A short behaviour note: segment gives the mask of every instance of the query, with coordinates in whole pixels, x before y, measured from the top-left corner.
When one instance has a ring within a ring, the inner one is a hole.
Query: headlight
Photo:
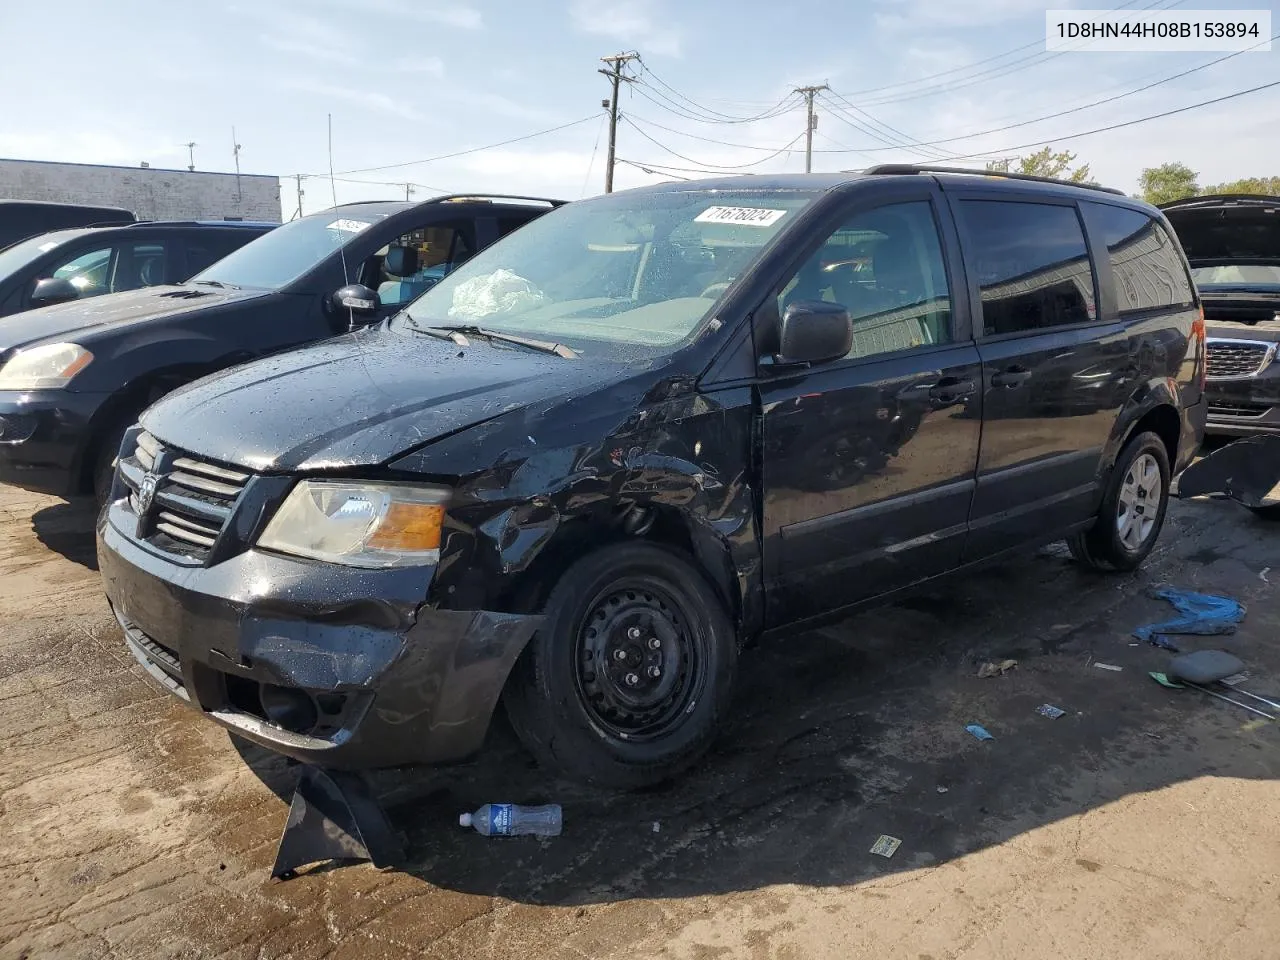
[[[434,486],[348,481],[303,480],[297,484],[258,540],[259,547],[289,554],[360,567],[381,568],[427,564],[437,561],[448,490]]]
[[[0,390],[23,390],[65,387],[75,375],[89,365],[93,358],[92,353],[75,343],[56,343],[18,350],[0,369]]]

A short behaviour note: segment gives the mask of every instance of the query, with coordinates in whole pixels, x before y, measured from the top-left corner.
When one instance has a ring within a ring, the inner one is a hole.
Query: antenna
[[[194,149],[198,144],[195,142],[190,142],[183,144],[189,151],[189,163],[188,170],[194,172],[195,168],[194,161]]]
[[[241,203],[243,198],[241,188],[239,157],[241,146],[237,141],[234,125],[232,129],[233,155],[235,164],[236,176],[237,204]]]
[[[333,146],[332,132],[333,128],[332,121],[332,113],[328,115],[328,144],[329,174],[333,206],[338,207],[336,192],[336,181],[334,175]],[[350,283],[345,253],[345,241],[339,248],[343,271],[343,280],[344,286]],[[355,329],[355,317],[354,308],[350,308],[348,333]]]

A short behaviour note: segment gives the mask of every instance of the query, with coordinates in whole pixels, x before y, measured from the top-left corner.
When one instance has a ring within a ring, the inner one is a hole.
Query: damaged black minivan
[[[1077,559],[1100,568],[1133,569],[1149,554],[1163,524],[1171,477],[1191,460],[1203,433],[1204,330],[1185,258],[1159,211],[1103,188],[895,166],[853,174],[752,177],[653,186],[562,206],[479,254],[392,319],[332,340],[215,375],[166,396],[124,438],[111,497],[98,523],[98,554],[108,597],[133,655],[170,691],[241,736],[306,762],[349,768],[455,761],[479,749],[500,699],[523,741],[544,764],[575,777],[625,789],[663,780],[696,761],[729,708],[739,650],[746,640],[826,619],[996,556],[1066,537]]]

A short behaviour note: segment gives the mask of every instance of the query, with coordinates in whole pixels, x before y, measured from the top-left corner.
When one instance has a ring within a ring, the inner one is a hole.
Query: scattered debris
[[[936,787],[936,792],[939,794],[946,794],[949,789],[945,786],[940,785]]]
[[[661,827],[659,821],[654,821],[652,824],[652,832],[656,834],[660,832]]]
[[[1216,692],[1187,678],[1187,673],[1212,683],[1213,671],[1209,668],[1216,662],[1226,665],[1235,658],[1220,651],[1201,651],[1196,654],[1185,655],[1174,659],[1169,672],[1174,676],[1161,672],[1149,672],[1150,677],[1165,687],[1172,689],[1192,688],[1218,699],[1242,708],[1268,720],[1276,720],[1280,718],[1247,704]],[[1203,653],[1215,654],[1215,657],[1198,657]],[[1278,706],[1262,698],[1253,697],[1273,706]],[[1248,696],[1254,696],[1243,691],[1237,691]]]
[[[978,739],[983,741],[995,739],[984,727],[978,724],[971,724],[966,726],[965,730]]]
[[[1228,677],[1223,678],[1220,682],[1225,685],[1234,687],[1244,682],[1249,676],[1247,672],[1241,672]]]
[[[1066,711],[1050,704],[1045,703],[1036,708],[1037,713],[1049,719],[1056,719],[1064,715]]]
[[[1173,620],[1141,626],[1132,633],[1138,639],[1177,652],[1178,648],[1168,639],[1167,634],[1219,635],[1233,633],[1238,623],[1244,619],[1247,608],[1232,598],[1168,588],[1155,591],[1154,596],[1172,604],[1182,616]]]
[[[1259,574],[1259,578],[1264,582],[1268,583],[1270,582],[1267,576],[1271,568],[1266,566]]]
[[[1163,672],[1151,671],[1148,675],[1162,686],[1173,689],[1181,689],[1182,685],[1169,679],[1167,675]]]
[[[977,678],[984,679],[1001,675],[1017,666],[1017,661],[1013,659],[1007,659],[996,662],[984,662],[979,668],[977,674]]]
[[[898,838],[887,835],[881,835],[877,840],[869,852],[887,859],[892,857],[900,846],[902,841]]]
[[[1124,667],[1116,665],[1099,662],[1097,662],[1093,665],[1098,668],[1114,672],[1121,672]]]
[[[1244,690],[1238,686],[1247,676],[1243,669],[1244,663],[1231,654],[1221,650],[1202,650],[1176,658],[1170,663],[1169,672],[1178,679],[1194,686],[1223,683],[1239,694],[1276,709],[1280,709],[1280,703]],[[1226,680],[1235,680],[1229,685]]]

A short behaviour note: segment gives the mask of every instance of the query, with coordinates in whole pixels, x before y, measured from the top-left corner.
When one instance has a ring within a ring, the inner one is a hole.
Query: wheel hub
[[[1130,550],[1136,550],[1146,543],[1153,533],[1158,516],[1163,490],[1163,480],[1159,465],[1151,454],[1144,453],[1135,459],[1126,471],[1117,502],[1116,528],[1121,543]]]
[[[692,662],[692,647],[684,622],[672,604],[654,590],[625,589],[608,592],[590,608],[579,634],[578,678],[585,705],[596,721],[627,740],[658,736],[679,718],[684,708]]]

